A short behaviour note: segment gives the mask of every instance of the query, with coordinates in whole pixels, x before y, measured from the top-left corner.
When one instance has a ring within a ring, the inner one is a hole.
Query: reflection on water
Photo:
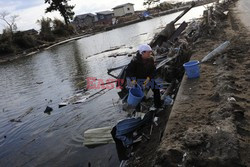
[[[71,105],[62,108],[58,108],[58,104],[66,98],[74,94],[78,90],[86,88],[86,77],[95,77],[99,79],[106,79],[111,77],[106,74],[108,68],[116,67],[127,63],[132,59],[125,56],[113,58],[107,57],[110,55],[125,52],[134,52],[140,43],[148,43],[153,37],[155,33],[160,31],[164,26],[178,16],[180,12],[170,15],[153,19],[95,35],[52,48],[33,56],[23,58],[13,62],[4,63],[0,65],[0,151],[0,166],[86,166],[90,163],[93,166],[117,166],[118,162],[114,144],[106,145],[91,149],[83,146],[83,133],[88,129],[115,125],[117,121],[124,118],[126,113],[118,112],[112,101],[118,100],[117,90],[114,89],[105,93],[90,101],[81,104]],[[202,14],[203,6],[190,11],[186,17],[190,18]],[[47,105],[53,108],[50,116],[43,112]],[[95,54],[116,47],[120,47],[119,49],[96,55]],[[13,119],[20,119],[21,122],[9,122]],[[99,90],[90,90],[90,94]]]

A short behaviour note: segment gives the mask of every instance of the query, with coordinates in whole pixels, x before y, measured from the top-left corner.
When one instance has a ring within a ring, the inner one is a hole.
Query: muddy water
[[[115,67],[128,63],[131,58],[125,57],[109,58],[108,56],[113,54],[127,52],[134,52],[139,44],[151,41],[155,33],[160,31],[164,26],[180,14],[181,12],[161,17],[95,35],[55,47],[32,56],[27,57],[11,62],[0,64],[0,166],[87,166],[90,164],[93,166],[116,166],[119,164],[114,144],[105,145],[93,148],[88,148],[83,146],[83,134],[87,129],[113,125],[119,120],[125,118],[126,114],[122,112],[112,103],[118,99],[117,90],[113,89],[91,100],[79,104],[69,105],[62,108],[58,108],[58,103],[82,89],[86,87],[86,77],[93,77],[105,79],[110,78],[106,73],[107,68]],[[190,19],[201,15],[204,7],[198,7],[190,11],[181,21]],[[48,105],[54,109],[50,115],[43,112]],[[102,51],[116,48],[117,49],[107,52]],[[90,94],[99,90],[89,90]]]

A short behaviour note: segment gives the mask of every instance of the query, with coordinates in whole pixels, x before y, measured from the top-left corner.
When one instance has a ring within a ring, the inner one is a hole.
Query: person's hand
[[[128,88],[132,88],[137,84],[136,80],[130,80],[132,81],[128,82],[127,86]]]
[[[150,80],[150,77],[146,77],[148,78],[144,81],[143,86],[146,87],[146,86]]]
[[[137,84],[136,80],[132,80],[131,82],[132,86],[135,86]]]

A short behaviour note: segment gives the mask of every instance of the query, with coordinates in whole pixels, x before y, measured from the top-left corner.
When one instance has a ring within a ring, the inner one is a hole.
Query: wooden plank
[[[171,36],[169,39],[169,41],[173,42],[186,28],[188,25],[185,21],[183,22],[182,23],[177,29]]]

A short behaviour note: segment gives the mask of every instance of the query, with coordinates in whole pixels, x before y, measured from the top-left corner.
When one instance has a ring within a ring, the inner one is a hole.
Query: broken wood
[[[188,25],[185,21],[183,22],[182,23],[171,36],[170,35],[169,41],[172,42],[179,36],[180,36],[181,33],[185,30]]]
[[[160,46],[163,42],[168,40],[175,31],[175,27],[174,24],[182,17],[192,8],[195,6],[195,3],[192,3],[192,5],[181,13],[178,17],[174,18],[176,19],[174,20],[168,24],[166,26],[155,39],[155,40],[150,43],[151,48],[152,47],[156,47],[157,45]]]

